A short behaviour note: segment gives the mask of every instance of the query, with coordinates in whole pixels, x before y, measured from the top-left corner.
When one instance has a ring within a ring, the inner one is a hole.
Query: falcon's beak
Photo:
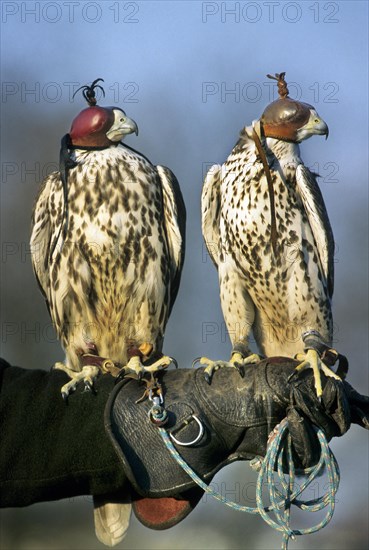
[[[315,117],[313,129],[312,127],[312,133],[314,133],[318,135],[325,135],[327,140],[329,133],[329,129],[327,125],[324,121],[318,117]]]
[[[327,140],[329,133],[329,129],[327,125],[324,120],[320,118],[316,111],[311,111],[310,117],[307,123],[301,128],[297,132],[297,141],[300,142],[305,139],[307,139],[313,135],[325,135]]]
[[[125,134],[135,133],[137,137],[138,133],[138,127],[135,121],[134,120],[127,117],[126,118],[126,119],[122,126],[121,125],[122,132],[123,130]]]
[[[126,116],[123,112],[120,112],[118,116],[116,116],[114,124],[112,126],[106,134],[107,138],[112,141],[115,142],[122,140],[124,136],[129,134],[134,133],[138,136],[138,127],[135,121]]]

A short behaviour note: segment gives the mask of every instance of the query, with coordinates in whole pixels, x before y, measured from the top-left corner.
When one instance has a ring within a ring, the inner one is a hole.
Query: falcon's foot
[[[252,364],[260,362],[263,359],[257,354],[253,353],[248,356],[244,358],[243,359],[243,365]],[[239,353],[238,355],[240,355]]]
[[[214,372],[220,368],[236,368],[242,378],[244,374],[242,367],[247,364],[254,363],[260,361],[260,357],[256,354],[252,354],[245,358],[239,353],[236,352],[232,354],[230,361],[224,361],[220,360],[214,361],[206,357],[201,357],[194,360],[192,365],[194,366],[197,362],[201,365],[206,365],[206,368],[204,370],[204,377],[208,384],[210,384]]]
[[[289,380],[304,369],[309,368],[313,370],[315,390],[318,398],[320,398],[323,392],[322,388],[320,371],[322,371],[327,377],[331,377],[337,380],[341,381],[341,378],[326,365],[322,361],[317,351],[313,349],[309,349],[306,353],[302,354],[297,354],[295,358],[301,362],[295,369],[294,373],[289,377]]]
[[[142,378],[145,372],[154,373],[164,369],[168,367],[172,363],[177,367],[177,363],[174,358],[167,356],[163,356],[152,364],[148,366],[143,365],[139,356],[132,356],[127,365],[122,369],[123,376],[129,373],[134,373],[138,378]]]
[[[207,383],[210,384],[213,376],[214,372],[221,368],[230,367],[236,368],[242,377],[241,367],[237,365],[230,362],[219,360],[214,361],[206,357],[199,357],[193,361],[192,366],[195,366],[196,362],[203,366],[207,365],[204,371],[204,376]]]
[[[94,381],[97,377],[100,371],[100,369],[96,366],[84,366],[81,371],[75,371],[69,368],[61,362],[57,362],[54,366],[55,369],[62,370],[71,378],[70,382],[69,382],[62,386],[61,392],[63,399],[67,399],[70,393],[72,393],[80,382],[83,382],[85,386],[85,389],[90,391],[94,389],[93,388]]]

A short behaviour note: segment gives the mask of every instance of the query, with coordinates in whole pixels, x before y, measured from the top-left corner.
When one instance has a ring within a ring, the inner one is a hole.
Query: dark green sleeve
[[[0,436],[1,440],[0,453],[0,507],[19,507],[42,501],[53,500],[86,494],[102,494],[119,490],[124,485],[125,475],[104,428],[104,409],[108,396],[114,385],[114,379],[108,375],[101,376],[96,383],[96,394],[78,388],[65,403],[61,397],[60,388],[68,379],[66,374],[61,371],[30,370],[12,366],[0,359]]]

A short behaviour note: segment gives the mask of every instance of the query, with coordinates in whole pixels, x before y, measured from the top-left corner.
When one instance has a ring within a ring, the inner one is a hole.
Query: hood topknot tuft
[[[101,78],[98,78],[89,85],[82,86],[75,91],[73,97],[81,90],[84,97],[88,103],[89,107],[81,111],[74,119],[71,126],[70,135],[72,145],[75,147],[79,146],[84,147],[107,147],[113,143],[107,138],[106,134],[114,122],[114,107],[101,107],[97,105],[96,94],[95,90],[100,89],[105,98],[105,93],[103,87],[97,83],[104,80]]]
[[[82,86],[75,91],[73,95],[73,99],[78,92],[78,91],[82,90],[83,97],[84,97],[89,105],[90,106],[95,106],[97,102],[96,97],[95,91],[96,89],[100,89],[101,90],[104,97],[105,97],[105,92],[102,86],[98,84],[97,83],[101,81],[103,82],[105,81],[101,78],[97,78],[99,79],[94,80],[91,85],[86,85]]]
[[[269,78],[277,81],[279,97],[283,99],[288,96],[289,92],[286,81],[285,80],[285,72],[281,72],[283,73],[276,73],[274,76],[269,74],[266,76]]]

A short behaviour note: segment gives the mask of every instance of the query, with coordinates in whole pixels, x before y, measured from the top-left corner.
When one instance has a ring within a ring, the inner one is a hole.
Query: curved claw
[[[119,375],[120,378],[123,379],[129,374],[132,374],[131,371],[128,370],[126,366],[124,367],[123,367]]]
[[[68,402],[68,399],[71,394],[76,391],[76,385],[70,382],[64,385],[61,391],[61,393],[62,399],[66,402]]]
[[[174,365],[176,369],[180,368],[178,367],[178,363],[176,359],[172,357],[170,357],[171,361]]]
[[[297,377],[298,373],[298,371],[294,370],[290,376],[288,377],[287,381],[289,382],[293,380],[293,379]]]
[[[200,362],[201,358],[202,357],[198,357],[194,359],[192,363],[192,368],[194,368],[196,364],[196,363]]]
[[[125,372],[124,368],[123,368],[116,377],[115,380],[115,386],[118,382],[122,381],[127,373]]]
[[[236,369],[239,374],[241,378],[244,378],[245,374],[244,369],[242,364],[236,362],[234,363],[233,364],[234,368],[236,368]]]
[[[205,371],[204,375],[205,381],[209,384],[207,385],[211,385],[211,383],[212,375],[206,372]]]
[[[84,383],[85,387],[85,391],[89,391],[93,392],[94,390],[93,385],[89,380],[85,380]]]

